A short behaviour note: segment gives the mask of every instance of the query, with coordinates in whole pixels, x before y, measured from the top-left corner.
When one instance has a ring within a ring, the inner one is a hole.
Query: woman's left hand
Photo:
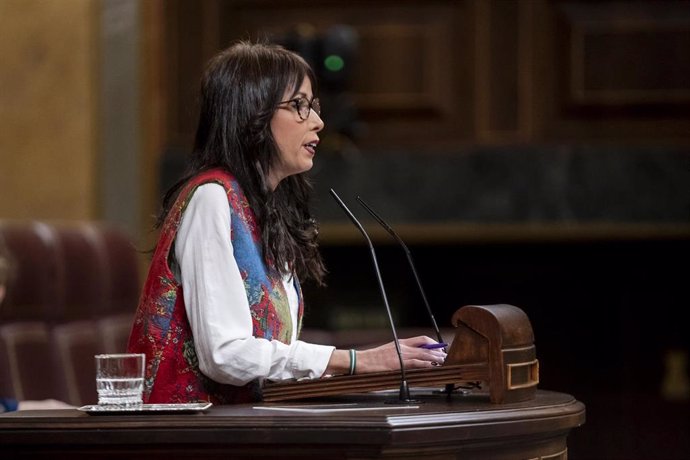
[[[399,339],[402,358],[405,369],[428,368],[440,365],[445,361],[447,355],[443,348],[433,349],[422,348],[423,345],[433,344],[438,343],[427,336]],[[355,371],[357,373],[380,372],[400,369],[400,362],[394,342],[390,342],[381,346],[366,350],[357,351],[357,363]]]

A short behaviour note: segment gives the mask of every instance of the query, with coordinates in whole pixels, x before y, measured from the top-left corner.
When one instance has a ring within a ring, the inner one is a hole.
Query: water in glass
[[[108,354],[108,355],[95,355],[97,373],[96,378],[99,406],[115,409],[136,409],[141,407],[142,401],[145,356],[141,354]]]

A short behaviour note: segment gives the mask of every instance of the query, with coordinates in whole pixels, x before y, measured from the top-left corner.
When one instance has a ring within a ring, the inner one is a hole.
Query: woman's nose
[[[318,113],[311,109],[309,119],[313,124],[313,128],[312,129],[316,131],[320,131],[324,128],[325,124],[324,122]]]

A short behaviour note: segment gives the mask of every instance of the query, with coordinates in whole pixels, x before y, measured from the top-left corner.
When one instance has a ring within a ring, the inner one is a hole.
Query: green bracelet
[[[354,349],[350,349],[349,351],[350,357],[350,362],[349,375],[353,375],[355,374],[356,366],[356,353]]]

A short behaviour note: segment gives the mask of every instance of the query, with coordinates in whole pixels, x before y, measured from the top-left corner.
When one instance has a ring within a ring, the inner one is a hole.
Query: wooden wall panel
[[[444,49],[444,30],[440,30],[429,24],[391,24],[382,26],[371,25],[358,27],[360,42],[360,50],[357,67],[353,84],[357,106],[364,115],[374,115],[398,118],[442,117],[452,111],[452,107],[443,90],[451,85],[443,60],[448,58],[439,51]]]
[[[690,3],[669,1],[647,2],[591,2],[535,1],[534,25],[535,42],[535,135],[533,141],[585,142],[601,142],[623,144],[687,144],[690,140],[690,56]]]
[[[476,74],[475,78],[476,112],[476,140],[483,143],[527,141],[531,128],[530,93],[530,80],[532,76],[531,32],[532,2],[519,2],[492,0],[477,2],[475,15],[476,31]]]
[[[560,8],[567,30],[566,54],[568,99],[571,103],[577,105],[609,106],[690,105],[690,4],[664,4],[662,8],[657,4],[638,4],[622,8],[620,4],[607,3],[594,5],[570,4]]]
[[[200,2],[184,0],[168,0],[165,5],[165,59],[163,63],[167,80],[167,88],[169,112],[166,121],[170,144],[190,147],[196,122],[197,112],[196,102],[201,74],[206,61],[219,49],[217,34],[218,16],[212,17],[211,12],[217,12],[217,0],[212,0]]]
[[[472,137],[473,101],[470,94],[472,46],[469,2],[446,1],[423,2],[404,1],[354,2],[332,1],[236,2],[222,3],[221,42],[224,46],[239,38],[253,38],[280,35],[299,28],[318,35],[335,25],[346,24],[355,30],[359,39],[359,48],[352,80],[352,97],[364,126],[361,137],[356,139],[357,144],[366,147],[388,147],[401,141],[408,145],[425,146],[444,145]]]
[[[351,26],[358,34],[360,45],[350,91],[361,125],[353,144],[364,150],[408,150],[424,152],[453,149],[466,145],[560,142],[665,143],[686,145],[690,140],[690,3],[669,1],[640,2],[536,0],[525,1],[509,0],[350,0],[204,0],[172,0],[166,4],[169,49],[168,70],[170,102],[169,138],[186,146],[191,142],[195,118],[194,97],[203,63],[217,50],[238,39],[279,36],[293,29],[317,35],[337,24]],[[337,102],[324,105],[328,133],[339,108]]]

